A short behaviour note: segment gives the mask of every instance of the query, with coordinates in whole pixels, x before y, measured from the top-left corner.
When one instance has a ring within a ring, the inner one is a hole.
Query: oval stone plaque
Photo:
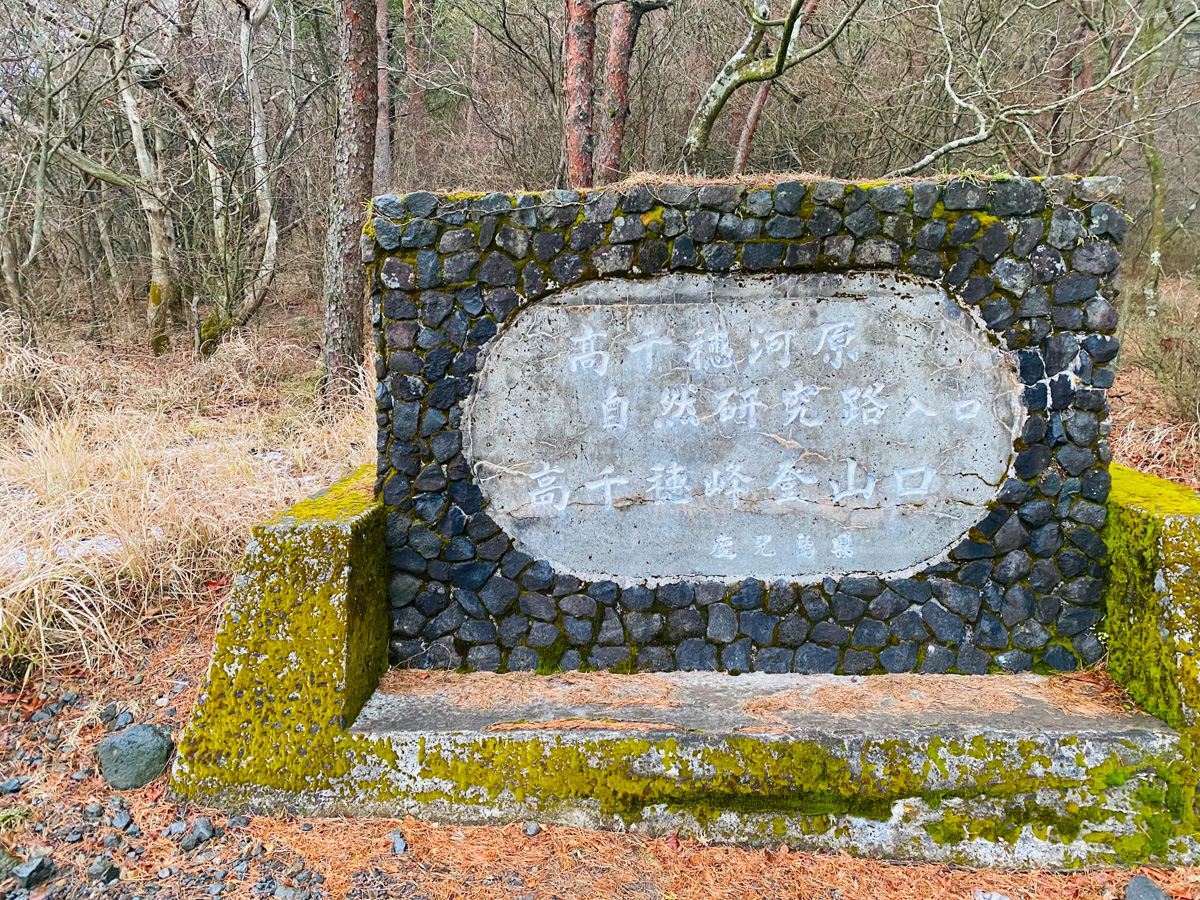
[[[881,273],[712,278],[698,275],[594,282],[555,294],[521,312],[489,347],[464,419],[466,446],[476,480],[490,502],[490,513],[523,551],[581,577],[650,584],[699,577],[732,581],[746,577],[810,580],[851,572],[900,573],[939,557],[983,517],[1009,467],[1020,415],[1013,367],[972,317],[933,283]]]

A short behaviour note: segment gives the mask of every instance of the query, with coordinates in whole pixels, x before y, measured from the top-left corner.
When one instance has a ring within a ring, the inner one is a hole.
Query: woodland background
[[[250,525],[372,457],[374,427],[357,235],[370,193],[421,189],[534,190],[606,183],[648,172],[656,177],[804,172],[845,179],[953,173],[1121,175],[1131,229],[1123,251],[1124,368],[1112,396],[1116,459],[1200,486],[1200,295],[1200,270],[1200,7],[1195,0],[221,0],[8,0],[0,15],[0,675],[121,658],[131,636],[199,614],[210,625]]]

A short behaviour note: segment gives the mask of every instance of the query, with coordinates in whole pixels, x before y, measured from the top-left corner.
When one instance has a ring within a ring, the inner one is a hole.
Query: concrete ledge
[[[1200,860],[1200,843],[1179,828],[1180,778],[1177,734],[1155,718],[1090,709],[1085,716],[1062,704],[1054,682],[1041,676],[848,678],[818,676],[673,673],[659,676],[572,676],[585,694],[561,690],[564,676],[539,679],[544,688],[530,687],[529,676],[488,676],[496,683],[442,681],[433,692],[410,678],[402,694],[377,693],[364,708],[351,733],[387,750],[359,756],[336,791],[353,810],[381,815],[409,814],[455,823],[489,823],[528,819],[663,835],[674,831],[712,841],[848,851],[859,855],[997,866],[1123,864],[1147,860],[1182,863]],[[606,702],[614,687],[636,693]],[[588,677],[605,690],[586,693]],[[637,690],[658,692],[645,704]],[[635,683],[649,677],[655,684],[642,690]]]
[[[171,791],[178,798],[223,805],[238,805],[273,790],[294,793],[319,789],[340,771],[335,747],[375,687],[386,666],[387,609],[383,511],[372,494],[373,467],[367,467],[255,529],[216,636],[212,660],[172,772]]]

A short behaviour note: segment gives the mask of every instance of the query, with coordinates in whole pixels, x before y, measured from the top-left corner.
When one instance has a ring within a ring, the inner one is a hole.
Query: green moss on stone
[[[376,686],[386,666],[387,618],[383,507],[371,496],[373,466],[364,467],[347,479],[255,529],[217,636],[212,660],[172,775],[172,791],[180,798],[210,799],[243,789],[299,792],[321,788],[349,771],[349,758],[333,750]]]
[[[1195,821],[1195,793],[1200,757],[1197,751],[1200,726],[1195,712],[1200,708],[1200,660],[1197,656],[1200,627],[1200,500],[1195,491],[1116,465],[1110,467],[1113,481],[1103,535],[1109,551],[1110,563],[1104,594],[1109,655],[1108,670],[1142,707],[1183,732],[1182,749],[1192,765],[1181,788],[1179,801],[1190,821]]]

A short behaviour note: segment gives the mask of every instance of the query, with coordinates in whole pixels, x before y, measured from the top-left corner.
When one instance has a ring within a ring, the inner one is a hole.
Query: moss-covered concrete
[[[1191,803],[1187,806],[1195,822],[1196,769],[1200,769],[1200,518],[1200,497],[1194,490],[1114,464],[1107,523],[1103,533],[1111,557],[1104,595],[1106,614],[1104,622],[1109,654],[1108,670],[1142,707],[1183,732],[1183,749],[1193,766],[1188,778]]]
[[[216,640],[212,663],[171,777],[174,796],[233,809],[287,810],[312,814],[412,814],[454,822],[501,822],[531,816],[544,821],[658,833],[678,830],[710,840],[844,850],[869,855],[997,865],[1195,862],[1200,856],[1195,834],[1193,768],[1180,760],[1178,736],[1159,725],[1060,727],[918,727],[882,734],[842,721],[789,732],[680,726],[671,732],[598,726],[578,732],[536,728],[494,734],[428,715],[398,732],[372,726],[369,712],[388,699],[373,691],[385,664],[386,603],[382,508],[370,493],[370,469],[256,528]],[[1193,694],[1160,689],[1162,715],[1193,728]],[[1148,561],[1173,528],[1143,523],[1128,546]],[[1163,664],[1179,667],[1179,644],[1158,651]],[[1134,599],[1158,596],[1139,589],[1128,592]],[[1188,506],[1163,506],[1186,517]]]
[[[364,466],[351,477],[255,529],[216,637],[212,662],[173,769],[171,789],[180,798],[224,802],[253,795],[264,787],[291,793],[318,790],[346,769],[334,749],[376,686],[386,666],[386,563],[383,546],[384,512],[372,495],[373,468]]]

